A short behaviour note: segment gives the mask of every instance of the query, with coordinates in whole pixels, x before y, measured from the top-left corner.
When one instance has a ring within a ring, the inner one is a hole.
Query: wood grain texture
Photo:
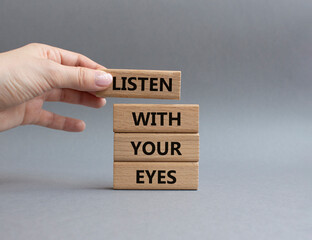
[[[97,92],[95,96],[102,97],[109,97],[132,98],[143,98],[166,99],[180,99],[181,77],[181,71],[171,71],[149,70],[142,70],[120,69],[104,69],[102,70],[113,75],[113,84],[106,90]]]
[[[190,162],[194,161],[195,162],[199,160],[199,134],[181,134],[175,133],[171,134],[165,133],[114,133],[114,161],[176,161],[180,162],[183,161]]]
[[[190,189],[194,190],[198,189],[198,162],[114,162],[114,189],[182,189]]]
[[[191,104],[114,104],[114,114],[113,119],[114,127],[113,125],[114,132],[154,132],[163,133],[167,132],[176,133],[198,133],[199,125],[199,105]]]

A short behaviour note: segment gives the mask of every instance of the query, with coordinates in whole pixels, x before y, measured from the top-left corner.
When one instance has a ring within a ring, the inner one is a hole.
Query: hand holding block
[[[103,91],[96,92],[96,96],[101,97],[110,97],[133,98],[143,98],[166,99],[180,99],[181,75],[181,71],[170,71],[148,70],[140,70],[118,69],[104,69],[102,70],[113,75],[113,82],[109,88]]]
[[[167,132],[176,133],[197,133],[199,126],[199,105],[187,104],[114,104],[114,127],[113,125],[114,132],[154,132],[163,133]]]
[[[198,187],[198,162],[174,162],[176,163],[170,162],[114,162],[114,189],[182,189],[191,189],[196,190]]]
[[[175,133],[171,134],[163,133],[115,133],[114,136],[114,161],[144,161],[142,162],[151,161],[166,161],[168,162],[173,161],[180,162],[184,161],[189,162],[195,161],[195,162],[199,160],[199,134],[179,134]]]

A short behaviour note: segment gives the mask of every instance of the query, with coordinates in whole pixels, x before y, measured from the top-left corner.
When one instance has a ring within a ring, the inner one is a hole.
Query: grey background
[[[122,99],[109,99],[106,107],[100,110],[59,103],[45,104],[46,108],[57,113],[84,119],[88,125],[83,133],[68,133],[32,126],[20,127],[0,134],[0,239],[219,239],[312,239],[312,100],[312,2],[295,0],[265,1],[261,0],[193,1],[173,1],[33,0],[0,0],[0,51],[6,51],[31,42],[41,42],[82,53],[110,68],[163,69],[182,71],[182,101]],[[201,139],[200,182],[199,191],[112,191],[113,161],[112,104],[131,103],[200,103],[200,133]]]

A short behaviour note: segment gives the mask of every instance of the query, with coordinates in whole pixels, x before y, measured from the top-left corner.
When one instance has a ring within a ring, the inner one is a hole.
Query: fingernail
[[[112,76],[112,75],[103,71],[96,71],[95,74],[95,84],[100,87],[105,87],[109,86],[112,82],[113,77]]]

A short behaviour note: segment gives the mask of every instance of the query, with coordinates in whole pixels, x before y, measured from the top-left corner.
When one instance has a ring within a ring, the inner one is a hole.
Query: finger
[[[104,98],[100,98],[93,95],[89,93],[70,89],[54,89],[52,90],[46,94],[45,100],[48,101],[56,101],[69,103],[74,104],[78,104],[90,107],[97,108],[103,107],[106,103],[106,101]]]
[[[45,72],[48,72],[45,77],[51,83],[53,88],[68,88],[77,90],[82,91],[99,91],[108,88],[111,83],[113,78],[112,75],[101,70],[96,70],[88,68],[82,67],[74,67],[61,65],[56,63],[50,62],[50,64],[47,64],[49,69]]]
[[[58,115],[54,113],[44,110],[42,110],[39,116],[39,119],[35,122],[33,124],[49,128],[66,131],[73,132],[80,132],[84,130],[85,128],[85,123],[81,120],[67,117]]]
[[[99,64],[87,57],[79,53],[74,52],[59,48],[56,48],[60,56],[61,60],[61,64],[71,66],[79,66],[94,69],[104,68],[105,70],[105,67]]]
[[[99,64],[87,57],[83,55],[82,54],[52,46],[42,44],[39,45],[45,48],[46,56],[47,58],[63,65],[72,66],[77,66],[89,68],[94,69],[106,69],[105,67]]]

